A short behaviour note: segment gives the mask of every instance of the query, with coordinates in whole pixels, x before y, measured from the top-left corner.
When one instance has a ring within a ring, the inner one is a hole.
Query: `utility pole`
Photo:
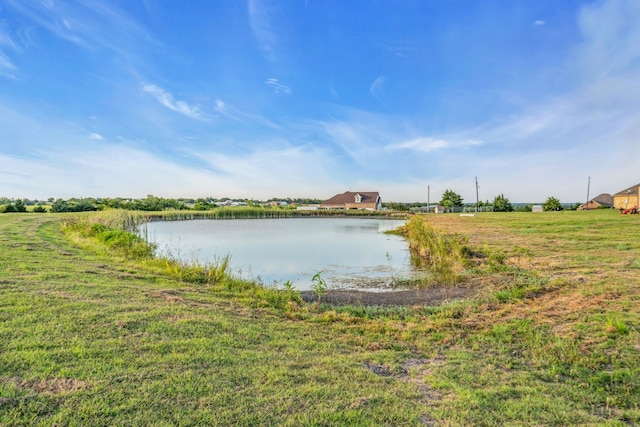
[[[590,177],[588,177],[588,183],[587,194],[587,198],[585,206],[585,210],[588,210],[589,208],[589,201],[590,183]]]
[[[427,213],[431,212],[430,211],[430,185],[428,185],[428,198]]]
[[[478,187],[478,183],[477,176],[475,177],[476,193],[476,212],[480,211],[479,210],[479,198]]]

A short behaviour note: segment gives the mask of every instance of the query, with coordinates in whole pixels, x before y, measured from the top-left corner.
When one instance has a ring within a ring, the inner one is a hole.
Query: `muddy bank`
[[[373,292],[353,290],[329,290],[322,296],[321,301],[324,303],[340,306],[342,305],[385,306],[437,305],[448,301],[466,298],[474,295],[477,290],[470,287],[461,285],[453,287],[449,286],[435,287],[423,289],[417,289],[382,292]],[[314,302],[318,301],[317,295],[312,291],[303,291],[301,294],[303,299],[308,302]]]

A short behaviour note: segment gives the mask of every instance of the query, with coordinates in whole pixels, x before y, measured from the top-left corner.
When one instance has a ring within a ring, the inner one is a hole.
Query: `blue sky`
[[[429,186],[432,203],[448,188],[460,193],[467,202],[475,202],[475,176],[482,201],[503,193],[513,202],[536,202],[554,196],[565,202],[584,201],[590,176],[592,197],[602,192],[614,193],[640,181],[640,0],[581,1],[577,0],[256,0],[242,1],[132,0],[1,0],[0,5],[0,196],[36,198],[61,197],[143,197],[149,194],[167,197],[327,197],[346,191],[379,191],[384,201],[426,201]]]

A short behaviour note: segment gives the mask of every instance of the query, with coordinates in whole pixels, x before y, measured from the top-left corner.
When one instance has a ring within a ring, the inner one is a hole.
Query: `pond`
[[[178,259],[185,262],[204,264],[219,261],[228,255],[232,272],[244,278],[257,281],[267,286],[280,285],[290,280],[298,290],[312,290],[312,277],[318,272],[331,289],[390,290],[401,279],[413,279],[421,273],[411,266],[408,244],[401,236],[383,233],[403,225],[405,221],[374,218],[288,218],[284,219],[230,219],[170,221],[149,222],[139,231],[148,241],[157,245],[157,254]]]

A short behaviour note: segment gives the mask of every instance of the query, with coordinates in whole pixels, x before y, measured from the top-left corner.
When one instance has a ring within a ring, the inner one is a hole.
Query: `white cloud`
[[[246,116],[220,99],[216,99],[214,105],[214,110],[220,114],[226,117],[239,122],[244,122],[243,116],[247,117]]]
[[[201,111],[200,106],[193,106],[184,101],[175,101],[172,94],[157,86],[152,84],[144,84],[141,89],[155,98],[159,103],[167,108],[191,118],[201,120],[205,120],[206,118]]]
[[[393,144],[388,148],[395,150],[409,150],[427,153],[444,149],[465,147],[482,145],[482,141],[474,139],[456,140],[439,139],[428,137],[421,137],[397,144]]]
[[[382,90],[382,87],[385,81],[386,81],[386,77],[384,77],[380,76],[379,78],[378,76],[370,86],[369,91],[375,99],[382,103],[383,101],[381,100],[379,92]]]
[[[90,139],[95,140],[102,140],[104,139],[103,136],[97,133],[91,133],[89,136]]]
[[[546,23],[546,21],[542,20],[536,20],[534,23],[535,26],[544,26]]]
[[[274,62],[277,60],[276,50],[279,43],[279,38],[273,22],[275,13],[274,7],[270,0],[249,0],[248,5],[249,23],[255,38],[264,55],[269,61]]]
[[[3,49],[8,48],[12,50],[17,50],[16,46],[9,34],[5,29],[1,21],[0,22],[0,75],[10,78],[14,79],[15,77],[14,73],[17,69],[17,68],[6,53]]]
[[[290,94],[292,93],[292,89],[290,87],[279,82],[279,80],[275,78],[269,78],[265,80],[265,84],[271,88],[275,93],[279,93]]]
[[[216,181],[206,172],[163,160],[148,153],[122,145],[100,145],[89,148],[69,148],[59,151],[39,151],[38,157],[20,158],[0,154],[0,170],[4,170],[0,177],[0,186],[11,189],[16,196],[44,198],[50,197],[109,196],[142,197],[147,194],[162,194],[177,197],[181,193],[202,191],[205,187],[215,188]]]
[[[281,148],[267,149],[257,149],[246,155],[230,155],[214,152],[191,153],[213,168],[219,176],[221,184],[226,188],[234,188],[243,194],[248,194],[254,197],[273,197],[274,193],[283,194],[317,194],[320,190],[318,183],[325,185],[332,185],[334,180],[330,171],[332,162],[324,151],[310,146],[292,147],[282,141],[275,141],[264,145],[285,145]]]
[[[11,62],[9,58],[0,51],[0,75],[13,79],[15,79],[15,75],[14,73],[17,69],[15,65]]]
[[[112,50],[125,59],[129,65],[140,60],[139,50],[158,45],[149,32],[138,22],[111,2],[98,0],[88,2],[82,1],[67,2],[39,1],[5,0],[2,5],[12,9],[30,22],[29,27],[18,29],[18,36],[22,38],[23,45],[33,41],[30,36],[31,28],[44,29],[55,37],[85,48],[92,49],[98,46]],[[114,27],[120,31],[113,31]]]

